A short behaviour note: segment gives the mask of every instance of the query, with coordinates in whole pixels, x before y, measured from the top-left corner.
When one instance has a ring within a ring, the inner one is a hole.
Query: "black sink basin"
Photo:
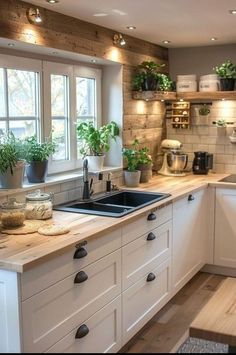
[[[90,202],[78,202],[78,201],[68,204],[60,206],[55,207],[54,209],[66,212],[81,213],[86,214],[103,216],[112,217],[121,217],[133,212],[139,209],[166,198],[170,196],[169,194],[159,193],[154,193],[135,191],[130,191],[124,190],[105,197],[101,197]]]

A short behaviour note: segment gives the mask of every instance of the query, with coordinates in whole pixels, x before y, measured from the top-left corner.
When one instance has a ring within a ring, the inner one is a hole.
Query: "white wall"
[[[123,165],[122,154],[122,142],[123,120],[123,102],[122,79],[122,65],[118,65],[114,66],[103,66],[102,83],[102,123],[105,124],[114,121],[117,123],[120,129],[120,136],[116,138],[116,142],[112,141],[110,151],[106,154],[105,165],[112,167],[120,167]]]
[[[197,74],[198,76],[206,74],[214,73],[213,67],[229,59],[236,63],[236,44],[229,44],[231,45],[209,46],[203,47],[181,48],[175,48],[169,50],[169,60],[170,74],[172,79],[176,81],[176,75],[180,74]]]

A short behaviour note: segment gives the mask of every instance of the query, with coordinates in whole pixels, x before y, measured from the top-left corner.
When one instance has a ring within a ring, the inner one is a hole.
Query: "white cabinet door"
[[[236,268],[236,189],[224,189],[216,188],[216,204],[215,227],[215,249],[214,264],[216,265]]]
[[[99,311],[82,324],[81,324],[65,337],[48,350],[47,353],[115,353],[119,351],[122,345],[121,342],[121,297],[119,297]]]
[[[202,267],[206,263],[207,255],[207,250],[209,246],[208,240],[207,217],[208,213],[207,206],[207,188],[198,192],[188,196],[174,203],[173,208],[173,263],[172,267],[173,273],[173,292],[175,293],[183,287]]]

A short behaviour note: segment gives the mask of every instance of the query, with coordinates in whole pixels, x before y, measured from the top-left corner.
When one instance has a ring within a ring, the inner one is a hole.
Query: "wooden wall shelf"
[[[229,91],[207,92],[198,92],[178,93],[174,92],[142,91],[144,92],[138,91],[134,91],[132,96],[135,100],[158,101],[178,101],[181,99],[188,101],[212,101],[225,99],[226,100],[236,100],[236,91]]]

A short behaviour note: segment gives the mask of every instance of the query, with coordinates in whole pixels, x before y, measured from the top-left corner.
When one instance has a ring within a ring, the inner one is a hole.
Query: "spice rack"
[[[185,101],[178,101],[180,102],[176,102],[172,103],[171,107],[171,111],[172,127],[176,129],[189,129],[190,127],[190,103]]]

